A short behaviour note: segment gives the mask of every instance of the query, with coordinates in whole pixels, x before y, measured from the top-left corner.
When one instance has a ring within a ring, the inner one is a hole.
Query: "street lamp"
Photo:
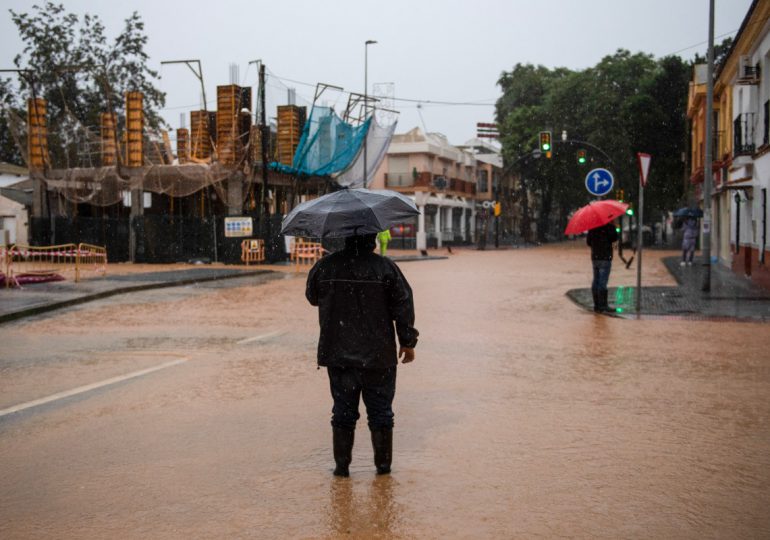
[[[368,46],[378,42],[374,40],[367,40],[365,43],[365,77],[364,100],[364,119],[365,121],[368,110]],[[367,165],[367,134],[364,135],[363,172],[363,188],[367,187],[368,172]]]

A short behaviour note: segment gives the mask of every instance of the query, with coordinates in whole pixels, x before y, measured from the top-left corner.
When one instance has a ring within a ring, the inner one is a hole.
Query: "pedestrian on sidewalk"
[[[318,365],[327,368],[334,405],[332,410],[333,452],[335,463],[334,476],[349,476],[356,423],[359,418],[359,399],[363,396],[374,453],[374,461],[378,474],[387,474],[391,471],[394,416],[392,408],[395,391],[398,360],[407,363],[414,361],[418,332],[414,327],[415,318],[412,289],[394,261],[374,253],[376,234],[346,237],[344,249],[320,259],[309,272],[306,288],[306,296],[310,304],[319,308],[320,334],[317,355]],[[396,335],[400,346],[397,352]]]
[[[680,263],[681,267],[686,265],[691,266],[693,260],[697,238],[699,234],[699,225],[698,220],[694,217],[688,217],[684,223],[683,228],[682,253],[682,260]]]
[[[391,238],[391,234],[389,229],[386,229],[377,234],[377,238],[380,248],[380,255],[384,257],[386,256],[388,245]]]
[[[610,274],[613,255],[613,244],[619,239],[614,223],[608,223],[600,227],[589,230],[586,241],[591,250],[591,257],[593,269],[592,293],[595,313],[615,311],[608,306],[608,291],[607,286]]]

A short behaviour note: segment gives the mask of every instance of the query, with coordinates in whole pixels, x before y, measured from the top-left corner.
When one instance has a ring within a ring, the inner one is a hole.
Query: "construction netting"
[[[346,122],[336,114],[333,108],[324,106],[314,106],[311,112],[310,117],[304,126],[301,138],[290,167],[277,163],[272,163],[271,167],[286,173],[304,176],[330,176],[348,168],[360,151],[365,137],[371,123],[371,117],[361,124],[356,126]]]
[[[367,171],[366,178],[371,178],[377,170],[386,153],[396,128],[396,122],[386,125],[380,125],[377,115],[372,115],[369,120],[370,124],[366,137],[367,145],[366,167]],[[335,182],[341,186],[354,188],[363,187],[364,169],[364,161],[363,152],[359,152],[353,162],[344,170],[333,178]]]
[[[184,197],[200,191],[204,187],[211,186],[223,200],[226,196],[223,181],[232,175],[232,170],[214,162],[212,165],[190,164],[171,166],[152,165],[144,167],[141,175],[126,175],[126,168],[121,172],[114,166],[91,168],[74,168],[64,170],[62,178],[47,178],[46,183],[70,201],[80,203],[87,203],[97,206],[108,206],[124,200],[128,192],[135,189],[178,197]]]
[[[92,128],[85,126],[72,116],[68,116],[68,129],[48,133],[49,147],[56,145],[61,148],[74,147],[77,151],[71,152],[64,151],[47,157],[46,165],[49,170],[54,169],[56,173],[47,173],[43,178],[48,188],[56,191],[67,200],[76,203],[86,203],[97,206],[109,206],[125,200],[127,193],[135,189],[177,197],[186,197],[210,186],[222,200],[226,200],[226,187],[224,181],[233,175],[235,171],[244,170],[249,150],[249,141],[245,142],[241,158],[237,163],[226,165],[208,159],[201,163],[194,162],[181,164],[170,154],[163,142],[152,136],[145,137],[143,161],[145,165],[140,168],[103,164],[102,142]],[[27,152],[28,129],[26,121],[19,114],[7,109],[6,116],[13,137],[25,162],[29,163]],[[244,201],[250,192],[249,188],[243,191]],[[243,175],[245,179],[252,183],[258,180]],[[66,139],[60,135],[64,130],[68,133]]]
[[[328,177],[341,186],[352,187],[363,187],[364,165],[365,160],[369,179],[374,174],[383,159],[396,128],[396,121],[386,126],[379,123],[376,115],[372,114],[361,124],[355,126],[345,121],[337,115],[333,108],[325,106],[314,106],[309,119],[306,123],[291,166],[288,166],[275,162],[270,165],[274,169],[290,175]],[[364,155],[364,141],[366,141],[366,155]]]

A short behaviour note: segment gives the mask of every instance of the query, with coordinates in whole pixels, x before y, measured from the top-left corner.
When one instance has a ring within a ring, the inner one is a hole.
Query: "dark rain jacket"
[[[418,332],[414,327],[415,315],[411,288],[397,265],[390,260],[373,253],[375,246],[375,235],[347,238],[345,249],[326,256],[317,262],[308,275],[306,297],[311,304],[319,308],[320,334],[317,357],[319,366],[373,368],[384,368],[398,365],[396,335],[401,346],[411,348],[416,345]]]
[[[591,248],[591,256],[592,260],[612,260],[613,256],[613,243],[618,240],[618,235],[614,225],[611,222],[603,226],[589,230],[586,241]]]

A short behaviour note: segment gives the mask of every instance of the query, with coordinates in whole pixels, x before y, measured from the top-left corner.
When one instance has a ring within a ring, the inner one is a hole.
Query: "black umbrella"
[[[378,233],[406,219],[419,214],[419,210],[411,199],[399,193],[388,190],[343,189],[297,205],[283,220],[281,234],[312,237],[343,237]]]
[[[689,217],[698,218],[703,217],[703,213],[701,209],[688,207],[683,207],[673,212],[673,217]]]

